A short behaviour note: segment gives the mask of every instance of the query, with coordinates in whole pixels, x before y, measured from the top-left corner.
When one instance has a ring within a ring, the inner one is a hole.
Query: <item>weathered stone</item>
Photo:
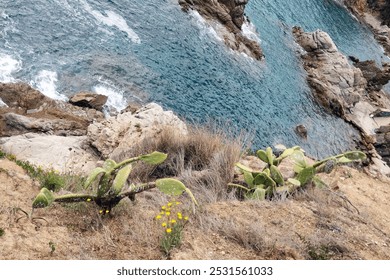
[[[307,137],[307,129],[304,125],[300,124],[301,125],[297,125],[295,129],[295,132],[301,137],[306,139]]]
[[[160,133],[165,127],[171,127],[186,134],[186,125],[178,117],[174,115],[172,111],[164,111],[161,106],[154,103],[151,103],[143,107],[133,114],[131,112],[123,113],[100,122],[95,122],[88,127],[88,136],[92,146],[94,146],[101,154],[105,158],[119,154],[126,150],[130,147],[135,145],[147,137],[154,137]]]
[[[74,105],[82,107],[91,108],[101,111],[103,107],[107,101],[108,97],[104,95],[87,92],[81,92],[69,98],[69,102]]]
[[[41,166],[46,169],[53,169],[63,173],[87,173],[95,167],[98,159],[91,150],[87,149],[87,136],[78,137],[74,136],[65,137],[50,135],[43,135],[31,133],[9,137],[0,138],[0,147],[2,151],[14,155],[20,160],[28,161],[37,166]]]

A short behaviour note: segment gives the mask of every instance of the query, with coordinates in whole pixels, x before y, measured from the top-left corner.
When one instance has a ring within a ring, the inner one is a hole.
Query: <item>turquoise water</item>
[[[306,30],[322,29],[330,34],[342,52],[364,59],[384,60],[382,50],[368,30],[362,26],[343,8],[331,1],[317,0],[251,0],[247,8],[247,14],[258,31],[266,59],[260,63],[240,54],[228,50],[210,27],[195,14],[184,14],[175,1],[163,1],[147,0],[142,1],[38,0],[28,2],[20,0],[0,0],[0,78],[4,81],[25,81],[49,95],[60,98],[82,90],[90,90],[109,95],[111,104],[119,108],[124,106],[127,100],[141,102],[155,101],[186,119],[196,122],[213,120],[237,129],[243,129],[253,134],[253,148],[282,143],[287,146],[300,145],[312,156],[322,157],[345,150],[353,146],[353,139],[356,132],[345,122],[323,112],[312,100],[299,59],[298,48],[291,35],[291,26],[300,25]],[[303,140],[294,134],[294,128],[298,123],[308,126],[309,136],[307,140]]]

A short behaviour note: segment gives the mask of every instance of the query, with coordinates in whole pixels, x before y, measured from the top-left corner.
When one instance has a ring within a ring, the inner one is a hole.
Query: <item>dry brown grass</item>
[[[243,144],[240,137],[236,138],[231,137],[221,130],[211,130],[206,128],[196,127],[189,127],[187,135],[180,134],[173,129],[163,129],[159,136],[153,139],[148,139],[144,141],[139,145],[124,152],[115,160],[120,161],[126,158],[154,151],[160,151],[168,154],[167,161],[156,167],[140,164],[134,169],[132,179],[144,182],[164,177],[176,177],[183,182],[186,186],[190,188],[200,202],[211,202],[226,199],[230,196],[227,192],[227,184],[233,180],[234,173],[233,170],[234,165],[239,159]]]

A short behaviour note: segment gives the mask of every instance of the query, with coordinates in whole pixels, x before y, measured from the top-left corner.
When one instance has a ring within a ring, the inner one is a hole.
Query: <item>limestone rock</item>
[[[0,138],[0,146],[1,150],[9,154],[15,155],[17,159],[27,161],[37,166],[41,166],[46,169],[53,169],[63,173],[84,174],[92,170],[96,165],[98,159],[93,153],[93,152],[86,149],[87,137],[85,136],[78,137],[74,136],[65,137],[52,135],[43,135],[32,133],[27,134]]]
[[[87,92],[81,92],[69,98],[69,102],[74,105],[82,107],[91,108],[101,111],[103,107],[107,101],[108,97],[104,95]]]
[[[162,107],[154,103],[150,103],[134,113],[128,112],[111,117],[103,121],[91,124],[88,128],[88,137],[91,144],[94,147],[100,152],[103,158],[106,158],[117,155],[128,149],[130,147],[135,145],[147,137],[154,137],[160,133],[165,127],[172,127],[176,130],[186,133],[186,125],[178,117],[174,115],[172,111],[164,111]]]

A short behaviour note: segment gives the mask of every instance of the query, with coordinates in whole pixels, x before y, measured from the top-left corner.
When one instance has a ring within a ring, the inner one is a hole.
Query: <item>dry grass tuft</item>
[[[145,139],[142,143],[135,147],[129,147],[129,150],[122,153],[120,157],[113,159],[119,161],[134,156],[155,151],[163,152],[168,154],[167,160],[162,164],[156,167],[143,164],[139,164],[132,173],[137,177],[130,178],[144,182],[164,177],[176,177],[189,187],[200,202],[207,203],[225,199],[229,197],[227,193],[227,183],[231,182],[234,176],[233,169],[234,165],[239,159],[243,144],[240,137],[234,139],[221,130],[211,130],[206,128],[196,127],[190,127],[188,131],[187,135],[180,134],[173,129],[167,128],[163,129],[159,136],[153,139]]]

